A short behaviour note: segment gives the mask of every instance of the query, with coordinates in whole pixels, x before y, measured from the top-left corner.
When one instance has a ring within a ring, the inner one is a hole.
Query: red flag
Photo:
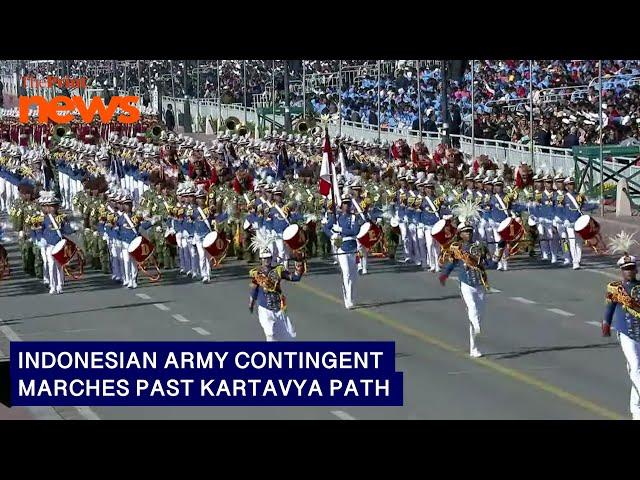
[[[328,132],[326,132],[323,144],[323,156],[320,173],[319,188],[320,194],[326,197],[330,194],[332,185],[331,173],[333,169],[331,167],[333,163],[333,154],[328,136]]]

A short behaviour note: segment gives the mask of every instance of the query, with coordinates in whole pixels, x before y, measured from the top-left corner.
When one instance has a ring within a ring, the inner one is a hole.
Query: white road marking
[[[546,310],[559,315],[566,316],[575,316],[574,314],[560,309],[554,308],[547,308]]]
[[[509,298],[513,300],[524,304],[536,304],[537,302],[521,297],[511,297]]]
[[[56,417],[60,418],[60,415],[51,407],[40,407],[36,410],[35,407],[28,407],[38,414],[38,418],[47,419],[56,419]],[[89,407],[74,407],[82,417],[88,420],[100,420],[99,416]],[[3,324],[0,328],[0,333],[1,331],[8,340],[18,342],[22,340],[18,334],[10,327]]]
[[[138,293],[135,295],[142,299],[149,300],[152,298],[148,295],[143,293]]]
[[[165,305],[161,303],[154,303],[153,305],[157,308],[163,311],[167,311],[171,309]]]
[[[585,269],[585,271],[586,271],[603,275],[613,279],[620,280],[620,275],[617,275],[607,271],[592,269]]]
[[[492,286],[489,291],[487,292],[491,294],[492,293],[500,293],[503,291],[493,288]]]
[[[200,327],[193,327],[192,329],[198,333],[205,336],[210,335],[211,335],[211,333],[204,329]]]
[[[18,335],[10,326],[3,325],[1,326],[0,327],[0,332],[2,332],[5,336],[5,337],[11,341],[21,341],[20,337]]]
[[[596,321],[587,321],[584,323],[591,325],[599,327],[601,326],[601,323]]]
[[[342,420],[356,420],[356,418],[346,412],[339,410],[335,410],[337,411],[331,411],[331,413],[337,417]]]
[[[189,320],[180,314],[175,314],[171,316],[176,320],[184,323],[189,322]]]
[[[100,420],[100,418],[91,408],[84,406],[80,407],[75,407],[80,414],[81,415],[86,419],[89,420]]]

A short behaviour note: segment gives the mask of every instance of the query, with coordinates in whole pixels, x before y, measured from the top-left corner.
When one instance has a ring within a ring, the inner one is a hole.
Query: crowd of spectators
[[[435,132],[446,122],[450,134],[471,134],[471,68],[457,76],[449,71],[447,95],[448,118],[443,118],[443,77],[440,62],[423,62],[417,70],[414,61],[395,61],[394,67],[381,73],[379,85],[374,60],[318,60],[288,61],[291,106],[302,106],[302,66],[307,74],[307,107],[317,115],[341,113],[343,120],[386,129],[408,129]],[[532,62],[532,76],[529,80],[529,60],[483,60],[474,62],[475,137],[522,143],[530,142],[529,85],[533,87],[534,119],[533,132],[537,144],[562,147],[599,142],[598,91],[598,62],[577,60],[537,60]],[[164,95],[217,98],[219,88],[223,103],[245,103],[252,107],[255,96],[271,91],[275,82],[276,103],[283,104],[285,62],[280,60],[192,60],[110,61],[67,60],[57,61],[23,62],[19,64],[27,74],[83,76],[93,88],[112,88],[136,90],[148,105],[151,90],[157,86]],[[604,60],[603,68],[604,143],[640,142],[640,60]],[[339,67],[357,74],[343,76],[341,92],[336,80]],[[549,101],[548,92],[556,93]],[[422,110],[422,126],[418,113]],[[418,87],[421,92],[418,106]]]

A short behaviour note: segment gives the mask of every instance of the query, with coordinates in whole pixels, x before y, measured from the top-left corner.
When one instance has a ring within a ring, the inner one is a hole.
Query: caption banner
[[[395,343],[389,342],[12,342],[10,352],[11,397],[13,406],[69,406],[78,405],[101,406],[403,406],[403,373],[395,371]]]

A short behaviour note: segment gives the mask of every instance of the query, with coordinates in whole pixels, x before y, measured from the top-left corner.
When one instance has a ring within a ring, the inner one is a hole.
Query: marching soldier
[[[460,269],[458,276],[461,294],[466,306],[469,321],[470,341],[470,356],[474,358],[481,357],[482,353],[476,346],[476,337],[481,334],[482,325],[485,303],[485,292],[489,287],[486,270],[497,268],[503,252],[505,242],[500,240],[495,256],[491,259],[487,247],[481,243],[472,241],[473,225],[463,220],[458,226],[459,238],[450,245],[448,257],[449,261],[445,266],[443,272],[439,277],[440,283],[444,286],[448,278],[456,267]]]
[[[587,203],[584,195],[575,193],[575,179],[570,176],[564,180],[567,190],[564,196],[564,203],[566,214],[565,225],[569,242],[570,251],[573,263],[573,270],[577,270],[581,268],[580,264],[582,255],[582,239],[575,229],[575,223],[585,212],[595,210],[598,204],[592,203]]]
[[[296,261],[295,270],[293,274],[282,265],[272,266],[272,259],[274,255],[269,246],[272,242],[259,234],[254,238],[253,249],[259,252],[262,265],[250,271],[251,285],[249,307],[250,314],[254,312],[256,302],[258,306],[258,317],[267,341],[289,340],[296,337],[295,329],[286,312],[286,299],[282,292],[281,285],[282,279],[294,282],[300,281],[304,273],[304,266],[302,262]]]
[[[140,235],[139,228],[147,229],[151,227],[151,222],[145,220],[141,214],[133,211],[133,198],[130,193],[126,192],[118,198],[123,208],[122,213],[117,221],[118,233],[121,244],[121,251],[124,267],[124,272],[123,287],[133,289],[137,288],[137,282],[138,266],[135,260],[129,253],[129,247],[131,243],[136,237]]]
[[[39,201],[43,207],[45,217],[41,227],[42,231],[42,235],[46,242],[46,246],[47,266],[49,274],[49,295],[62,294],[62,289],[64,282],[64,275],[63,268],[53,256],[53,249],[65,236],[73,233],[69,223],[64,215],[58,213],[60,202],[54,195],[53,192],[42,192]]]
[[[342,274],[342,283],[343,297],[345,308],[352,309],[355,305],[354,299],[355,295],[355,285],[357,278],[357,268],[356,263],[357,241],[356,237],[363,223],[361,218],[352,211],[352,200],[349,194],[342,196],[342,201],[340,213],[335,220],[327,223],[324,228],[325,233],[331,238],[337,250],[336,254]]]
[[[617,264],[621,271],[622,280],[609,283],[607,286],[605,314],[602,323],[602,335],[608,338],[611,334],[611,326],[617,331],[619,341],[627,362],[627,370],[631,379],[630,410],[633,420],[640,420],[640,282],[637,278],[637,258],[628,254],[628,249],[634,241],[623,233],[612,241],[613,251],[624,251],[623,256],[618,260]]]

